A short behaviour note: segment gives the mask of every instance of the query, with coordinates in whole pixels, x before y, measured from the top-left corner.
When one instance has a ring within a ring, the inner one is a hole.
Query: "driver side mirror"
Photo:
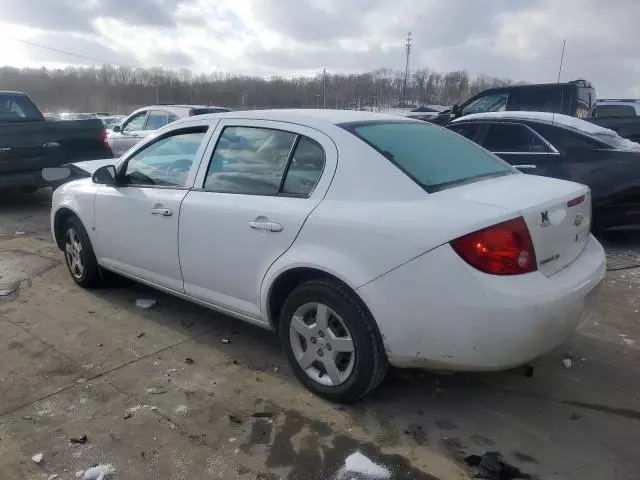
[[[117,133],[121,132],[121,125],[115,125],[112,129],[112,131]]]
[[[451,115],[454,119],[455,118],[459,117],[461,113],[461,109],[459,105],[457,104],[456,104],[452,106],[451,111]]]
[[[93,173],[92,178],[93,183],[98,184],[111,185],[115,185],[116,183],[117,172],[115,166],[111,165],[106,165],[98,169]]]

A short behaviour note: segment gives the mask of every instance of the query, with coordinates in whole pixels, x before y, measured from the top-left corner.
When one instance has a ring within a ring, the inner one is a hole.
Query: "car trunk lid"
[[[588,240],[591,220],[591,196],[588,187],[571,182],[549,178],[519,174],[481,181],[440,192],[436,195],[451,197],[483,204],[502,207],[513,212],[514,217],[523,216],[530,233],[536,256],[538,270],[546,276],[550,276],[567,266],[581,254]]]

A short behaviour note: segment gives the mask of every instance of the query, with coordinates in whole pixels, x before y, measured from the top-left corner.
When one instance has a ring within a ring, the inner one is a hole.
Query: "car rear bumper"
[[[446,244],[402,266],[358,289],[358,293],[368,306],[379,326],[390,363],[398,367],[469,371],[480,370],[501,370],[521,365],[547,353],[567,340],[587,321],[597,302],[605,270],[605,253],[595,237],[591,236],[580,256],[564,269],[549,277],[537,272],[515,276],[497,276],[484,274],[469,266]]]

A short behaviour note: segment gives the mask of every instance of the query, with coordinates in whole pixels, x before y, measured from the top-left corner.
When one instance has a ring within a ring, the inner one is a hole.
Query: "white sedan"
[[[563,343],[585,322],[597,299],[606,266],[603,248],[590,233],[591,199],[588,187],[570,182],[523,174],[472,142],[438,126],[392,115],[345,111],[273,110],[204,115],[181,120],[157,131],[117,160],[86,162],[78,165],[94,176],[67,183],[54,192],[51,219],[55,240],[64,254],[73,281],[84,287],[95,287],[108,270],[278,333],[297,378],[315,393],[336,401],[354,401],[374,389],[384,377],[388,365],[454,371],[509,369],[533,360]]]

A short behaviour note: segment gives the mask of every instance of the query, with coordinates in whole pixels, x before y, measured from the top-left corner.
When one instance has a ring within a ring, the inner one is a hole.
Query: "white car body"
[[[429,193],[380,153],[339,125],[346,122],[370,121],[415,122],[393,115],[340,111],[276,110],[205,115],[178,121],[152,134],[118,161],[116,167],[161,136],[176,129],[202,125],[208,128],[183,188],[116,187],[96,184],[89,178],[72,181],[58,188],[53,195],[51,221],[55,239],[62,248],[60,219],[72,213],[84,224],[100,266],[157,288],[272,330],[278,320],[271,315],[270,294],[281,276],[300,268],[321,272],[342,282],[362,300],[377,323],[389,362],[394,366],[458,370],[499,370],[524,364],[562,344],[586,321],[596,301],[605,270],[605,257],[602,247],[589,232],[590,196],[587,186],[518,173],[473,182]],[[324,148],[326,161],[320,179],[308,198],[211,192],[203,189],[209,162],[223,128],[230,126],[260,127],[285,130],[311,138]],[[505,276],[482,273],[463,260],[449,243],[458,237],[518,217],[524,218],[536,251],[537,269],[527,274]],[[581,195],[584,200],[576,214],[566,203]],[[171,216],[149,214],[158,208],[173,212]],[[250,222],[259,222],[262,229],[250,228]],[[83,163],[90,173],[92,161]]]

